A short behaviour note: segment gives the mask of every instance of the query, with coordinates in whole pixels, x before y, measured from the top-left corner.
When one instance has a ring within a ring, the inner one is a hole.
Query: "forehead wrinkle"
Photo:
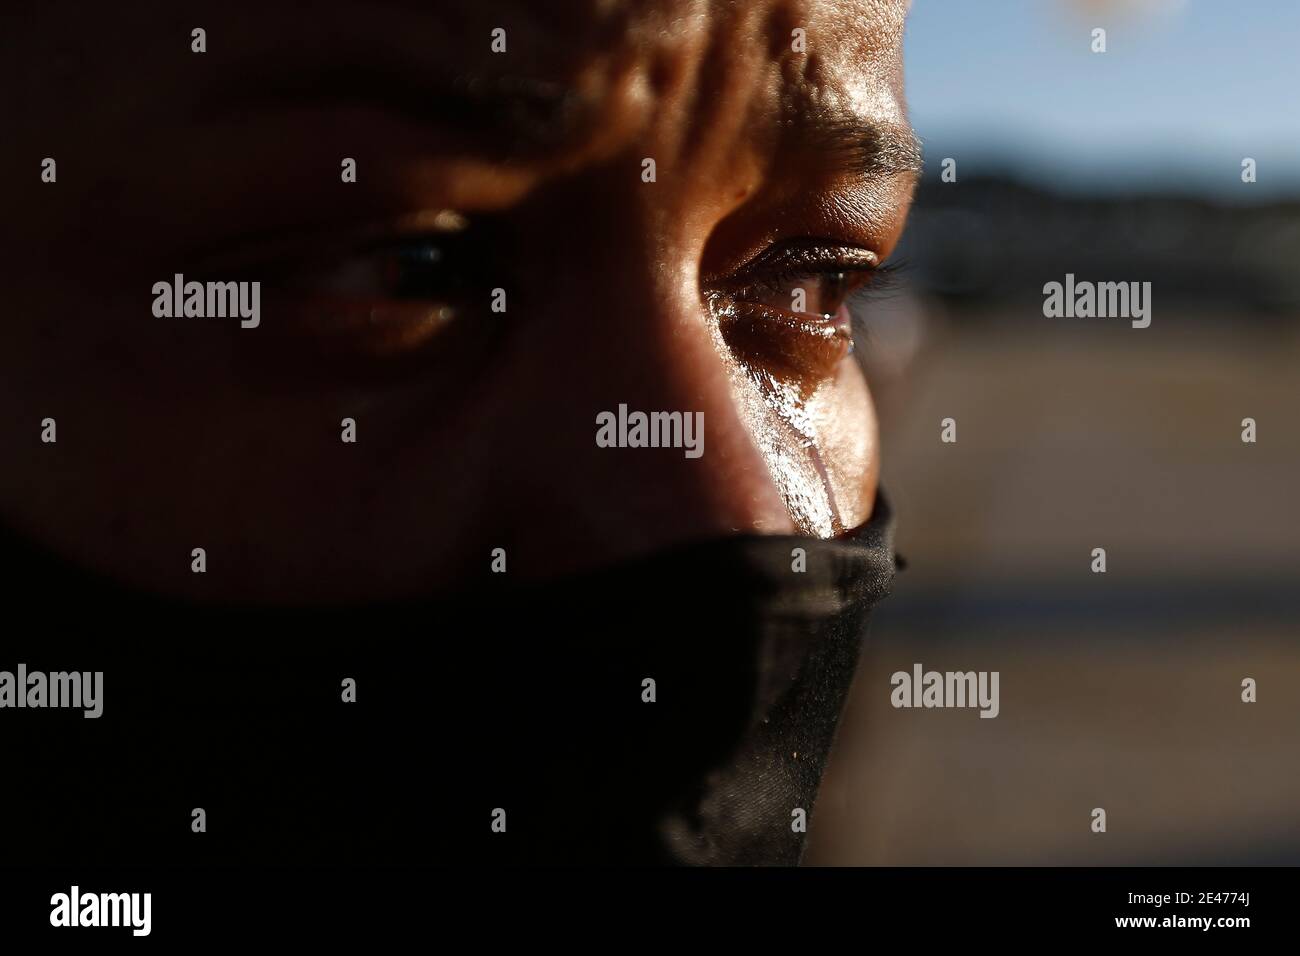
[[[783,54],[781,64],[779,117],[777,123],[782,148],[819,154],[823,164],[856,176],[905,175],[915,179],[922,169],[922,146],[879,66],[897,53],[896,49],[878,41],[871,44],[871,59],[837,57],[833,60],[817,55],[811,47],[806,55]],[[901,38],[901,26],[894,29],[892,24],[885,34]],[[879,9],[883,5],[871,3],[869,9]]]

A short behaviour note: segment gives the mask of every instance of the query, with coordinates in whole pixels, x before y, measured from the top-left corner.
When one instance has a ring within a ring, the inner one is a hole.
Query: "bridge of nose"
[[[539,314],[526,318],[515,355],[525,398],[515,411],[517,448],[501,449],[506,458],[528,462],[528,481],[548,503],[541,519],[565,540],[580,541],[591,564],[692,540],[737,532],[790,532],[795,527],[737,396],[736,367],[700,297],[694,269],[695,252],[632,228],[606,237],[593,220],[594,247],[585,251],[586,267],[557,274]],[[535,427],[540,407],[549,427]]]

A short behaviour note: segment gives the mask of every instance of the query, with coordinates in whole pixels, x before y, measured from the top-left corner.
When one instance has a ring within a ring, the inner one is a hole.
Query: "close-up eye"
[[[347,241],[332,239],[262,256],[263,265],[248,268],[263,277],[266,339],[312,356],[312,371],[332,376],[336,381],[393,379],[473,343],[481,345],[500,336],[505,320],[505,297],[510,284],[502,230],[490,218],[471,220],[445,211],[436,218],[435,227]]]
[[[772,247],[743,267],[735,277],[713,283],[709,298],[722,326],[724,337],[743,362],[764,366],[764,370],[813,382],[829,377],[840,360],[854,351],[854,315],[850,305],[854,298],[879,287],[890,272],[869,249],[820,241],[804,240]]]
[[[292,279],[299,284],[312,287],[318,293],[347,298],[425,300],[443,298],[450,292],[449,285],[460,278],[459,273],[447,269],[448,245],[442,237],[425,236],[383,243],[361,250],[338,261],[293,275]]]
[[[825,317],[834,316],[852,293],[868,284],[881,265],[876,253],[854,246],[802,241],[772,248],[745,266],[732,295],[739,300],[799,314]]]

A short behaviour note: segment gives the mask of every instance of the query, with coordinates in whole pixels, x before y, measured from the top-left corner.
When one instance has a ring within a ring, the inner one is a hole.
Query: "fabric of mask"
[[[748,535],[685,546],[589,574],[524,587],[489,571],[473,590],[416,601],[333,608],[218,607],[168,600],[129,591],[65,564],[13,534],[0,543],[10,619],[0,669],[102,672],[102,716],[25,709],[1,711],[7,777],[25,785],[4,787],[0,809],[12,821],[6,856],[15,863],[394,862],[421,864],[796,864],[801,856],[820,781],[872,608],[889,590],[895,567],[891,513],[882,496],[869,523],[841,539]]]

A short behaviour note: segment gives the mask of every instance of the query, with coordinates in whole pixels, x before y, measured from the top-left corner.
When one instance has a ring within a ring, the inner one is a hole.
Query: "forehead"
[[[159,3],[122,8],[58,1],[39,5],[3,46],[19,60],[25,54],[40,62],[45,79],[27,105],[55,96],[73,113],[131,112],[131,106],[183,109],[233,86],[254,88],[262,77],[294,78],[307,88],[322,74],[355,78],[366,74],[420,91],[421,78],[434,96],[452,79],[544,107],[547,100],[577,93],[580,100],[597,100],[630,72],[642,71],[649,87],[686,83],[709,89],[767,69],[782,69],[779,93],[798,109],[814,108],[833,97],[860,112],[901,118],[901,45],[908,0],[517,0],[327,0],[313,5],[308,23],[299,4],[276,0],[250,5],[199,2],[179,8]],[[207,30],[207,53],[201,60],[190,55],[190,31],[198,26]],[[504,31],[505,51],[492,47],[496,30]],[[796,32],[805,52],[795,55]],[[66,30],[70,16],[80,28]]]
[[[454,0],[439,50],[456,69],[489,73],[512,70],[561,83],[579,83],[585,74],[632,60],[644,61],[650,69],[669,74],[678,60],[696,58],[700,79],[718,79],[716,64],[759,66],[774,60],[791,59],[797,48],[804,78],[821,83],[837,75],[843,84],[857,80],[891,84],[899,79],[903,30],[910,0],[603,0],[560,0],[539,5],[533,0]],[[507,54],[492,54],[485,39],[496,28],[506,32]]]
[[[21,37],[5,30],[0,47],[42,63],[41,80],[7,118],[15,138],[76,154],[102,140],[165,144],[177,170],[221,163],[237,169],[315,162],[322,151],[352,156],[361,130],[373,130],[370,176],[345,202],[408,205],[412,189],[444,184],[446,205],[484,203],[475,183],[489,182],[496,205],[529,188],[534,180],[634,146],[645,155],[725,154],[720,163],[769,163],[778,149],[793,148],[813,166],[847,165],[870,176],[915,171],[920,162],[903,107],[901,56],[906,0],[321,0],[306,18],[300,4],[266,0],[254,6],[222,2],[131,7],[54,2],[33,6]],[[403,126],[368,126],[335,117],[344,106],[377,107]],[[119,206],[141,189],[134,166],[100,171],[121,181]],[[190,51],[191,30],[206,29],[207,51],[199,57]],[[493,50],[494,30],[505,31],[505,52]],[[807,183],[801,164],[785,163],[790,175]],[[300,214],[276,210],[268,227]],[[51,146],[51,116],[58,116],[58,142]],[[135,153],[122,153],[118,164],[134,163]],[[470,165],[492,160],[487,172]],[[418,165],[419,181],[405,174]]]

